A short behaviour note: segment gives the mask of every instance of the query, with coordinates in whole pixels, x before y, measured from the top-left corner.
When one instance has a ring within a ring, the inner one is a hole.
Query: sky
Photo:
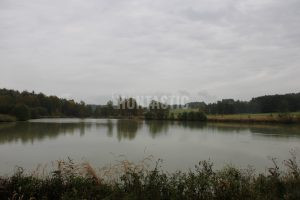
[[[225,98],[248,100],[253,97],[268,94],[300,92],[300,0],[294,0],[63,0],[0,0],[0,88],[34,91],[97,104],[103,103],[117,95],[145,96],[168,95],[188,96],[192,100],[211,102]]]

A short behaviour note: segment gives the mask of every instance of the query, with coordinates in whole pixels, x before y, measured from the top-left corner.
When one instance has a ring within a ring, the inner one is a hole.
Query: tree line
[[[275,95],[267,95],[253,98],[249,101],[242,101],[231,99],[224,99],[215,103],[207,104],[203,102],[196,102],[188,103],[187,106],[191,108],[198,108],[202,110],[208,114],[231,114],[254,113],[274,113],[295,112],[300,111],[300,93],[289,93],[291,94]]]
[[[0,89],[0,114],[5,114],[15,116],[19,120],[26,120],[31,118],[52,117],[77,117],[81,118],[90,117],[94,117],[98,118],[105,117],[122,117],[126,118],[141,117],[148,119],[156,119],[161,120],[165,119],[172,120],[205,120],[206,118],[205,114],[229,114],[252,113],[292,112],[300,111],[300,93],[295,93],[280,95],[267,95],[254,98],[249,101],[242,101],[230,99],[224,99],[215,103],[207,104],[203,102],[192,102],[185,105],[187,107],[192,108],[197,110],[181,112],[175,115],[172,111],[173,107],[154,100],[146,107],[140,106],[134,98],[120,98],[116,106],[112,101],[108,101],[106,105],[87,105],[82,101],[78,103],[73,100],[69,100],[55,96],[48,96],[42,93],[38,93],[25,91],[21,92],[14,90]],[[177,104],[176,108],[179,108],[183,106]]]
[[[82,100],[79,104],[73,100],[69,100],[56,97],[58,96],[48,96],[42,93],[38,93],[25,91],[21,92],[14,90],[0,89],[0,113],[10,115],[16,116],[18,120],[26,120],[31,118],[50,117],[88,117],[92,115],[92,108],[90,105],[86,105]]]

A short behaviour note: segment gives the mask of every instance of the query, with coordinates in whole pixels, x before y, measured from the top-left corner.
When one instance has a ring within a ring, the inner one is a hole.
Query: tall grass
[[[281,171],[274,159],[274,166],[268,170],[266,174],[257,174],[251,169],[239,169],[229,166],[219,170],[214,170],[213,163],[206,161],[201,161],[194,169],[187,172],[178,171],[174,173],[167,173],[161,170],[159,160],[153,170],[147,167],[148,158],[137,164],[127,161],[122,161],[116,165],[97,170],[87,163],[75,164],[71,159],[57,162],[57,169],[50,174],[44,177],[40,177],[37,173],[26,175],[22,168],[18,168],[15,174],[10,177],[5,177],[0,179],[0,199],[93,199],[177,199],[175,200],[196,199],[204,200],[211,199],[295,199],[300,199],[300,171],[298,163],[293,153],[292,157],[284,162],[286,168],[285,171]]]

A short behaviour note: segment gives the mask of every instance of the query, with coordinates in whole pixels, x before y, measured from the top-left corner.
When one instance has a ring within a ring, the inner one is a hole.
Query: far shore
[[[300,124],[300,112],[296,112],[292,113],[274,113],[252,114],[227,114],[207,115],[207,122],[216,122],[233,123],[231,122],[238,123],[267,123],[290,124]],[[142,116],[135,116],[131,117],[121,116],[112,116],[108,117],[98,118],[99,119],[121,119],[144,120],[150,120],[144,118],[146,117]],[[0,122],[15,122],[17,121],[16,117],[9,115],[4,115],[0,114]],[[62,116],[45,116],[38,119],[55,118],[74,118],[76,117]],[[158,120],[163,121],[161,120],[170,121],[182,121],[175,118],[176,119],[169,120],[171,119],[155,119],[153,120]],[[197,121],[195,120],[184,120],[187,121]],[[90,118],[94,118],[92,117],[87,117]]]
[[[253,114],[235,114],[219,115],[221,114],[215,115],[207,115],[207,121],[214,122],[230,122],[251,123],[283,123],[287,124],[292,123],[300,123],[300,112],[295,112],[297,113],[273,113]]]

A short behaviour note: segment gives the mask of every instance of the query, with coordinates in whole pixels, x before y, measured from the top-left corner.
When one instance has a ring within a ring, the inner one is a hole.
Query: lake
[[[102,167],[126,159],[137,162],[148,156],[153,155],[153,164],[159,158],[163,160],[162,169],[170,171],[191,169],[201,160],[212,160],[217,168],[230,164],[243,168],[251,165],[259,171],[264,171],[273,164],[269,157],[277,157],[280,164],[284,159],[291,158],[290,153],[292,149],[300,156],[300,125],[259,124],[206,123],[194,122],[147,121],[104,119],[40,119],[27,122],[8,123],[0,124],[0,175],[13,173],[15,165],[30,170],[36,168],[38,164],[49,164],[55,160],[71,158],[78,162],[89,161],[93,166]]]

